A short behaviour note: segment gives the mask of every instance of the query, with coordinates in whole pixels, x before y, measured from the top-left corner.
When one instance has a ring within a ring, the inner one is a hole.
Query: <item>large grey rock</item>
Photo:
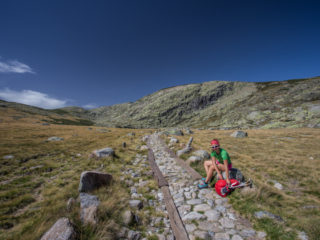
[[[59,138],[61,137],[52,136],[54,137],[50,137],[46,140],[49,141],[61,141],[65,139],[63,138]]]
[[[99,158],[107,157],[112,156],[114,156],[114,150],[112,148],[106,147],[108,148],[104,148],[99,150],[95,150],[93,151],[93,155]]]
[[[241,131],[237,131],[233,132],[230,136],[238,138],[243,138],[248,136],[247,132]]]
[[[243,175],[239,169],[235,168],[231,168],[229,171],[229,178],[234,179],[235,179],[240,182],[244,182],[245,180],[244,176]],[[222,174],[225,180],[226,177],[226,173],[224,171]]]
[[[203,150],[198,150],[192,153],[194,156],[198,156],[202,158],[203,159],[210,159],[210,155],[207,151]]]
[[[80,218],[83,224],[96,224],[97,222],[97,211],[98,207],[100,204],[100,202],[97,196],[85,193],[80,193]]]
[[[74,229],[69,219],[64,217],[65,218],[60,218],[41,238],[41,240],[72,240],[76,238],[76,234]]]
[[[89,192],[93,190],[103,186],[107,186],[111,183],[112,179],[112,175],[106,173],[102,173],[94,171],[84,171],[86,172],[82,172],[80,179],[79,188],[79,192]]]

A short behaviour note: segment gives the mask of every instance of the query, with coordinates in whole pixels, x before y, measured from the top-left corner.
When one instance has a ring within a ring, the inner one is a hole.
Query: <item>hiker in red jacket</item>
[[[211,146],[212,150],[211,155],[212,160],[209,160],[204,162],[204,166],[206,173],[206,178],[202,178],[203,182],[203,183],[198,185],[199,188],[207,188],[208,186],[209,181],[212,179],[214,171],[216,171],[218,176],[218,179],[223,179],[222,173],[221,172],[225,171],[226,173],[226,180],[227,184],[230,184],[229,174],[229,170],[232,168],[232,164],[229,155],[226,150],[220,148],[219,140],[215,139],[211,141]]]

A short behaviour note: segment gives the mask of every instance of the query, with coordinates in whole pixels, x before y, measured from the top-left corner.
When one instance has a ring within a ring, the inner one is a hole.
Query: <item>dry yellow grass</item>
[[[221,147],[227,150],[230,155],[234,167],[239,168],[247,178],[252,178],[255,184],[257,190],[252,193],[240,194],[239,191],[231,196],[231,200],[235,208],[248,217],[255,221],[253,214],[255,210],[266,210],[282,217],[285,221],[285,226],[305,231],[309,234],[310,239],[316,239],[320,233],[320,189],[319,185],[320,179],[320,129],[274,129],[272,130],[247,130],[249,138],[236,138],[229,136],[233,131],[223,131],[195,130],[193,144],[193,149],[204,149],[210,152],[210,142],[214,137],[220,140]],[[272,180],[276,181],[282,184],[284,188],[281,192],[273,186]],[[181,142],[185,143],[190,139],[188,135],[179,138]],[[204,175],[202,164],[193,166]]]
[[[1,165],[0,176],[0,239],[37,239],[60,217],[65,216],[70,217],[76,224],[81,239],[109,239],[105,236],[112,236],[116,224],[114,220],[127,206],[127,201],[130,197],[127,188],[118,180],[123,167],[130,163],[137,153],[137,148],[142,144],[140,139],[148,130],[116,129],[90,126],[52,125],[46,126],[42,125],[44,117],[24,114],[22,118],[11,116],[21,116],[22,114],[11,109],[1,109],[0,138],[0,161]],[[83,227],[79,221],[79,205],[70,213],[66,213],[66,202],[71,197],[78,198],[78,187],[81,171],[96,170],[111,173],[115,180],[110,188],[99,190],[97,194],[101,200],[101,206],[99,210],[102,224],[99,228]],[[115,158],[97,159],[87,157],[93,150],[112,146],[117,155]],[[63,137],[64,141],[54,142],[48,142],[47,139],[53,136]],[[3,159],[3,155],[14,155],[14,159]],[[133,138],[126,135],[132,131],[136,134]],[[121,142],[127,142],[127,147],[123,150]]]

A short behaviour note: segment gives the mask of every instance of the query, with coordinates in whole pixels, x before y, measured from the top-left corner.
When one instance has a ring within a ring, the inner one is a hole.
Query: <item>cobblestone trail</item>
[[[240,239],[254,240],[265,239],[266,234],[263,232],[256,232],[251,226],[250,222],[238,216],[229,203],[227,198],[223,198],[216,194],[212,188],[204,189],[198,189],[199,180],[195,181],[190,176],[187,171],[177,164],[174,158],[172,158],[160,141],[159,136],[156,134],[150,135],[149,144],[154,153],[156,163],[169,184],[170,192],[184,224],[190,239],[194,240],[197,238],[203,239],[226,240],[242,240]]]

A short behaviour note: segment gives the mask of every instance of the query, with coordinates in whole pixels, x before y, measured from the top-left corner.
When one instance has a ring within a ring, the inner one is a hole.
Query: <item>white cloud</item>
[[[15,91],[7,88],[5,89],[0,89],[0,98],[1,98],[7,101],[16,102],[48,109],[58,108],[65,107],[67,103],[67,100],[61,100],[50,97],[47,94],[35,91],[29,90]]]
[[[87,104],[83,106],[83,108],[90,109],[96,108],[99,107],[95,104],[90,104],[92,103],[88,104]]]
[[[10,61],[4,62],[5,61],[0,61],[0,72],[5,73],[35,73],[29,66],[16,60],[12,60],[14,61]]]

